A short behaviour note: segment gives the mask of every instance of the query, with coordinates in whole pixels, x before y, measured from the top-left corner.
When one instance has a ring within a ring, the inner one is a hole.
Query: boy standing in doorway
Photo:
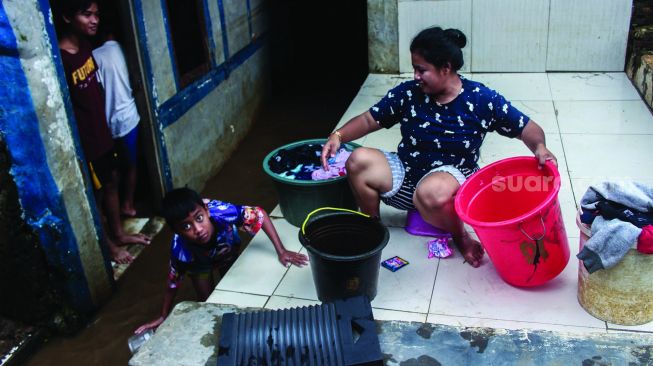
[[[107,219],[108,229],[105,241],[112,259],[118,263],[130,263],[135,258],[122,246],[128,244],[149,244],[150,238],[142,234],[129,235],[124,232],[121,221],[118,195],[117,156],[111,134],[106,121],[104,93],[97,77],[97,64],[93,58],[91,45],[88,39],[97,33],[100,18],[97,0],[65,0],[58,3],[60,13],[59,46],[81,142],[95,190],[96,200]]]
[[[99,77],[105,91],[105,100],[106,116],[116,149],[121,159],[120,174],[123,194],[121,198],[120,211],[122,216],[133,217],[137,214],[134,201],[137,179],[139,126],[140,118],[132,92],[126,60],[121,46],[115,36],[115,17],[105,18],[101,25],[99,37],[101,45],[93,50],[93,56],[99,67]]]

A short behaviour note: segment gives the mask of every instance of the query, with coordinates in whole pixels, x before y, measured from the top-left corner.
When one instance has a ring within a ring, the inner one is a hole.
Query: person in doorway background
[[[150,238],[142,234],[130,235],[123,230],[120,216],[117,183],[117,171],[118,157],[105,116],[105,107],[104,92],[98,80],[97,65],[92,55],[92,50],[89,38],[96,35],[100,19],[98,2],[94,0],[64,0],[53,4],[56,13],[59,46],[72,104],[82,146],[95,191],[96,201],[108,224],[107,234],[103,239],[113,260],[118,263],[130,263],[134,257],[121,245],[130,244],[149,244]]]
[[[546,146],[544,133],[540,126],[514,107],[500,94],[478,82],[466,79],[458,73],[463,64],[462,48],[466,45],[466,36],[459,30],[433,27],[422,30],[411,42],[410,49],[415,80],[404,82],[392,89],[376,104],[367,111],[351,119],[341,128],[332,133],[323,147],[321,156],[323,168],[327,170],[327,159],[335,154],[342,143],[354,140],[380,129],[400,124],[402,137],[396,153],[363,147],[355,150],[346,163],[348,178],[362,212],[379,218],[379,201],[399,209],[417,209],[424,220],[434,226],[450,232],[455,243],[466,261],[474,267],[480,266],[484,251],[480,244],[467,233],[454,208],[454,196],[467,177],[479,169],[480,148],[486,134],[495,131],[504,136],[521,139],[534,154],[540,165],[551,159],[556,164],[556,158]]]
[[[261,228],[271,241],[277,254],[279,262],[286,267],[292,264],[301,267],[307,264],[308,259],[306,255],[286,250],[282,243],[272,222],[264,210],[254,206],[242,206],[215,200],[203,200],[194,190],[187,188],[178,188],[167,193],[162,204],[162,214],[168,225],[175,233],[171,246],[171,253],[167,287],[160,316],[136,329],[136,334],[158,327],[170,313],[177,290],[185,273],[189,275],[195,288],[198,301],[205,301],[215,286],[212,270],[217,269],[222,277],[235,261],[240,251],[240,240],[238,228],[254,236]]]
[[[106,117],[115,145],[120,157],[121,169],[120,179],[123,195],[120,206],[120,211],[123,216],[134,217],[136,213],[134,198],[137,180],[137,173],[139,125],[140,118],[132,92],[127,65],[121,46],[114,37],[114,19],[105,19],[100,26],[99,36],[101,45],[92,51],[99,68],[99,77],[105,91],[105,105]]]

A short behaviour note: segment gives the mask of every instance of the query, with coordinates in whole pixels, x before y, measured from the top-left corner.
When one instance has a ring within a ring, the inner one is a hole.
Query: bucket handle
[[[546,227],[544,223],[543,217],[540,214],[540,220],[543,228],[543,232],[541,236],[538,238],[534,238],[532,237],[527,233],[525,231],[521,226],[523,222],[520,222],[518,226],[521,232],[529,239],[534,241],[538,241],[543,239],[546,235]]]
[[[305,226],[308,221],[312,215],[320,211],[325,210],[330,210],[348,212],[358,214],[365,217],[370,217],[369,215],[362,213],[361,212],[348,209],[341,208],[327,207],[323,207],[314,210],[307,215],[301,227],[302,234],[305,234]]]

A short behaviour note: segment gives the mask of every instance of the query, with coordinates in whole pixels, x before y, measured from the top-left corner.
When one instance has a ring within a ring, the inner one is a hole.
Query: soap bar
[[[409,262],[397,256],[384,260],[381,264],[384,267],[394,272],[407,265]]]

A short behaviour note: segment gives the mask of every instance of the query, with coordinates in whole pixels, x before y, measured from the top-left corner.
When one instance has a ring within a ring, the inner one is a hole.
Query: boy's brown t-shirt
[[[113,142],[105,115],[105,96],[97,74],[98,67],[92,56],[92,50],[90,45],[87,41],[81,40],[78,53],[73,54],[61,48],[61,55],[79,133],[86,159],[92,161],[99,158],[108,152],[113,146]]]

